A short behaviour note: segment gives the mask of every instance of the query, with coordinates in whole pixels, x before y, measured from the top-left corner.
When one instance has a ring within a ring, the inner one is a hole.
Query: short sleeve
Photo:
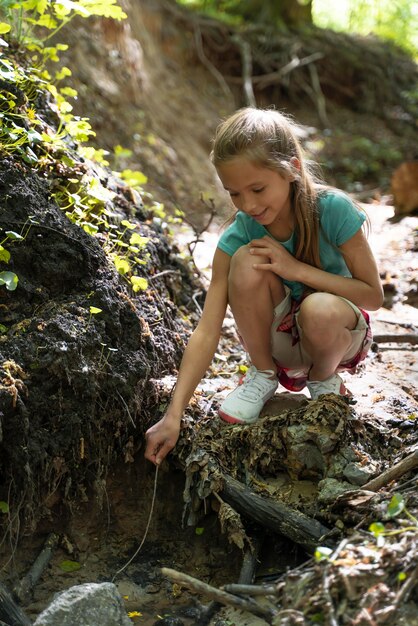
[[[366,219],[366,214],[358,208],[349,197],[341,193],[330,193],[320,199],[320,218],[321,226],[326,234],[328,239],[338,247],[346,242],[359,231]]]
[[[236,215],[234,220],[221,235],[218,241],[218,247],[229,255],[231,256],[242,246],[248,244],[251,240],[265,236],[267,232],[265,228],[261,226],[242,212],[238,212]]]

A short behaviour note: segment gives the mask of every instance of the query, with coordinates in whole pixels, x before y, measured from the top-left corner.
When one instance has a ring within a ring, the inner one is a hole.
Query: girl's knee
[[[231,262],[229,276],[229,282],[230,286],[237,287],[241,289],[246,288],[254,288],[261,284],[268,279],[268,272],[264,272],[254,269],[253,265],[256,263],[263,263],[268,262],[265,257],[257,255],[250,254],[249,247],[245,245],[240,247],[231,258]]]
[[[310,334],[317,335],[323,331],[331,333],[334,328],[345,327],[345,322],[341,313],[341,299],[331,294],[319,292],[315,292],[304,299],[301,305],[298,320],[304,334]]]

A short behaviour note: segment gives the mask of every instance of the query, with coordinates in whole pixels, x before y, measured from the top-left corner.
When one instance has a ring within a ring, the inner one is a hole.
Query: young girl
[[[371,342],[369,317],[363,309],[376,310],[382,305],[383,293],[375,260],[362,230],[366,215],[343,193],[316,183],[302,152],[297,136],[298,127],[286,116],[274,110],[246,108],[236,112],[217,128],[211,157],[219,177],[237,210],[234,221],[221,235],[213,260],[212,277],[201,318],[186,347],[173,397],[164,417],[147,431],[146,458],[158,465],[177,442],[183,412],[192,394],[208,368],[218,344],[227,303],[232,310],[242,342],[252,362],[242,382],[220,405],[220,417],[230,423],[250,424],[256,421],[265,402],[274,395],[279,382],[288,389],[298,391],[306,386],[313,400],[326,393],[348,394],[338,371],[351,370],[365,357]]]

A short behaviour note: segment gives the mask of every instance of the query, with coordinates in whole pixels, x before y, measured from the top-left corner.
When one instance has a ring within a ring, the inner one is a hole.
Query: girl
[[[298,391],[307,386],[312,400],[328,393],[348,395],[338,371],[353,370],[365,356],[371,344],[369,317],[363,309],[376,310],[383,304],[383,293],[375,260],[362,230],[366,215],[343,193],[316,183],[302,152],[297,136],[298,128],[290,118],[274,110],[247,108],[238,111],[220,125],[216,132],[211,157],[219,177],[237,210],[234,221],[221,235],[213,260],[212,277],[201,318],[186,347],[173,397],[164,417],[147,431],[146,458],[158,465],[177,443],[182,415],[193,392],[209,366],[218,344],[227,304],[231,307],[241,338],[252,362],[241,384],[224,399],[219,411],[221,418],[231,423],[249,424],[256,421],[265,402],[275,393],[279,382],[288,389]]]

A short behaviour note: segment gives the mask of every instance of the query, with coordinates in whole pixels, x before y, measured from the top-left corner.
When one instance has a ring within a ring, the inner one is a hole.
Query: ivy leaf
[[[11,256],[9,251],[2,246],[0,244],[0,261],[7,263],[9,262]]]
[[[4,272],[0,272],[0,285],[5,285],[7,290],[12,291],[14,291],[17,287],[18,281],[18,277],[15,273],[7,271],[2,271]]]
[[[0,512],[5,514],[9,512],[9,507],[8,503],[4,501],[0,501]]]
[[[400,514],[405,507],[405,502],[403,496],[400,493],[394,494],[390,501],[388,506],[387,513],[389,517],[395,517]]]
[[[378,522],[373,522],[369,527],[369,531],[372,532],[375,537],[379,537],[379,535],[382,535],[385,531],[385,527],[382,523]]]
[[[73,572],[78,570],[81,569],[81,565],[79,562],[70,560],[65,560],[60,563],[60,567],[62,571],[67,572]]]
[[[130,280],[131,280],[132,288],[134,292],[143,291],[147,289],[148,287],[148,282],[145,278],[137,276],[132,276]]]

